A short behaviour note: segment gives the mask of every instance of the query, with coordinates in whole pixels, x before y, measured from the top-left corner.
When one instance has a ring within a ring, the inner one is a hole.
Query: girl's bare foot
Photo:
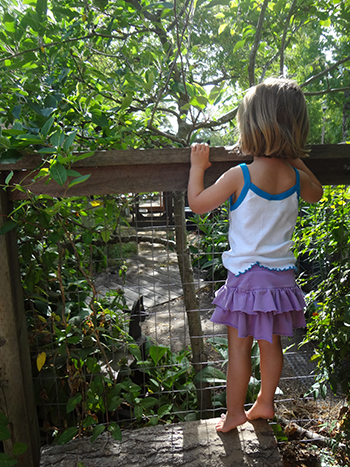
[[[221,419],[217,422],[216,426],[216,430],[219,432],[224,432],[224,433],[229,431],[232,430],[238,426],[243,424],[247,421],[247,417],[244,411],[240,413],[234,415],[230,415],[227,411],[226,415],[222,414]]]
[[[246,416],[248,420],[255,420],[260,418],[265,419],[271,419],[273,418],[275,413],[273,403],[272,404],[268,404],[261,402],[258,397],[258,399],[254,404],[251,409],[246,412]]]

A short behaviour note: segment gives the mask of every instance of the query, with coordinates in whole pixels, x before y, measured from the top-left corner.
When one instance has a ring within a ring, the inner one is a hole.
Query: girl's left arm
[[[206,144],[196,144],[191,147],[191,167],[187,194],[190,207],[194,213],[201,214],[208,212],[216,208],[225,202],[236,190],[239,179],[239,175],[241,171],[236,168],[231,169],[225,173],[212,185],[204,190],[204,171],[211,166],[209,159],[209,146]]]

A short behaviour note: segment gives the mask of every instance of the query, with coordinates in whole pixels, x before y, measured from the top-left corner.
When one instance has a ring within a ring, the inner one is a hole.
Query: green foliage
[[[197,236],[191,239],[189,247],[192,255],[192,265],[196,268],[202,269],[207,271],[207,278],[211,280],[221,280],[226,278],[226,271],[222,264],[221,254],[228,249],[228,208],[227,203],[217,212],[211,213],[204,215],[195,214],[189,221],[190,228],[193,223],[196,227]]]
[[[317,363],[318,370],[313,392],[316,397],[319,393],[324,397],[327,390],[326,383],[330,384],[331,389],[336,393],[340,389],[347,395],[350,388],[349,368],[350,308],[350,291],[349,282],[350,260],[348,246],[350,241],[349,206],[350,191],[348,187],[327,187],[323,198],[321,202],[302,211],[301,226],[296,238],[299,249],[306,258],[310,267],[301,274],[301,283],[309,292],[307,296],[308,306],[308,328],[305,343],[311,341],[316,345],[313,358]]]
[[[94,275],[107,267],[106,249],[111,248],[118,254],[133,254],[135,248],[115,243],[123,227],[127,227],[125,213],[128,202],[127,197],[103,197],[96,199],[68,198],[56,199],[44,195],[17,204],[11,216],[14,224],[18,227],[18,244],[30,344],[33,360],[34,382],[41,430],[56,439],[58,444],[64,444],[78,435],[90,435],[93,440],[107,430],[116,439],[121,439],[121,428],[132,425],[142,426],[197,417],[197,397],[193,368],[190,361],[190,349],[174,355],[168,347],[146,344],[144,355],[128,333],[128,310],[123,292],[118,289],[102,297],[95,286]],[[122,278],[126,267],[122,259],[115,259],[115,265],[120,267]]]
[[[4,453],[0,453],[0,463],[1,467],[10,467],[19,463],[16,457],[20,456],[26,452],[28,448],[28,446],[22,442],[18,442],[13,444],[12,451],[12,456]],[[4,413],[0,412],[0,442],[5,441],[11,439],[11,433],[8,427],[9,421]]]
[[[287,74],[302,83],[306,81],[311,104],[315,101],[317,121],[312,132],[313,141],[320,141],[321,121],[320,100],[322,95],[333,118],[327,118],[327,138],[341,138],[339,105],[343,96],[332,91],[349,87],[349,76],[346,62],[337,68],[328,65],[347,56],[349,9],[348,2],[301,0],[290,3],[281,0],[269,4],[263,13],[261,5],[244,1],[206,1],[191,5],[181,2],[177,4],[117,0],[113,2],[102,0],[88,3],[69,0],[38,0],[21,5],[3,0],[0,6],[0,111],[3,132],[0,136],[0,161],[15,161],[28,151],[41,153],[45,160],[48,154],[56,154],[58,148],[67,152],[70,147],[91,152],[99,148],[123,149],[167,145],[170,140],[177,145],[187,145],[197,137],[234,120],[235,115],[219,120],[235,107],[252,81],[262,81],[265,76]],[[55,165],[51,170],[58,180],[63,181],[60,166]],[[261,36],[257,27],[260,15],[262,22]]]

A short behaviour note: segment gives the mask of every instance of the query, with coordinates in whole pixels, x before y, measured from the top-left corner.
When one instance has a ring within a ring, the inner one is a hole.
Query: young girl
[[[308,114],[304,95],[296,83],[286,79],[269,79],[249,90],[239,108],[237,117],[240,134],[239,146],[243,154],[253,156],[253,162],[248,166],[244,163],[225,172],[210,188],[204,189],[203,180],[205,170],[210,167],[208,144],[199,144],[192,146],[188,198],[192,211],[200,214],[215,209],[230,197],[230,219],[229,238],[230,250],[223,254],[223,263],[228,272],[226,283],[217,293],[213,302],[216,306],[211,321],[227,325],[229,356],[227,375],[227,412],[216,426],[218,431],[226,432],[249,420],[274,418],[274,395],[282,372],[283,360],[280,335],[292,336],[294,328],[306,326],[303,310],[305,304],[302,293],[295,282],[294,273],[296,260],[291,249],[293,244],[291,237],[297,220],[299,196],[307,202],[316,203],[323,195],[322,185],[300,159],[308,153],[305,147],[309,126]],[[251,349],[254,337],[258,341],[260,352],[261,388],[256,401],[250,410],[245,413],[244,404],[251,373]]]

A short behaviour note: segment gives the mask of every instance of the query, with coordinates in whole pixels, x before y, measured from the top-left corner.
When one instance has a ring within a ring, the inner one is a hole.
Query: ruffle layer
[[[306,326],[304,314],[305,300],[302,292],[297,285],[290,287],[273,288],[246,290],[235,287],[230,287],[226,284],[217,291],[213,304],[217,305],[210,321],[217,323],[235,327],[238,331],[238,336],[243,338],[248,336],[252,336],[256,339],[263,339],[272,343],[272,338],[273,334],[292,336],[295,328]]]

